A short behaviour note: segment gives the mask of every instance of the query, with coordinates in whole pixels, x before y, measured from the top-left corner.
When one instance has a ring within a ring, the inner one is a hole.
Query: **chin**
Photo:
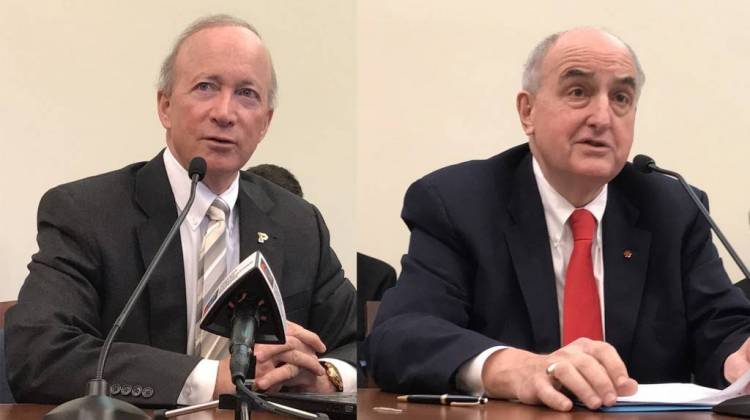
[[[220,157],[216,157],[208,156],[206,158],[208,169],[213,172],[220,173],[232,173],[236,172],[241,169],[243,164],[237,159],[228,159]]]
[[[598,162],[594,163],[585,163],[580,165],[576,168],[575,172],[581,176],[588,178],[600,180],[604,183],[611,181],[621,170],[622,166],[618,167],[608,162],[606,164],[603,162]]]
[[[584,169],[588,169],[599,172],[617,172],[624,164],[624,159],[619,159],[614,152],[610,151],[608,153],[596,154],[579,156],[575,161],[575,165],[579,168]]]

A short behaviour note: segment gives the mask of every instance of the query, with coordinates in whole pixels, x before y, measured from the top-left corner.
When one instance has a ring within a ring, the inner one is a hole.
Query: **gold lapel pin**
[[[623,253],[624,258],[629,259],[633,256],[633,252],[629,249],[625,249]]]
[[[257,232],[258,237],[257,242],[262,244],[263,243],[268,239],[269,239],[269,237],[266,233],[262,232]]]

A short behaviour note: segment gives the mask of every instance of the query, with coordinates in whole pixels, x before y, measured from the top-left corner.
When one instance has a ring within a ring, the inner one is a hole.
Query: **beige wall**
[[[256,23],[271,48],[280,78],[280,104],[269,134],[250,163],[274,162],[286,166],[299,176],[309,200],[319,205],[331,229],[333,243],[350,277],[355,276],[353,248],[387,260],[398,269],[409,238],[399,216],[404,191],[413,180],[441,166],[474,158],[485,158],[524,140],[513,106],[522,64],[532,44],[551,32],[583,24],[605,26],[626,39],[638,52],[649,79],[640,102],[634,153],[649,153],[663,166],[682,171],[689,180],[709,193],[715,218],[746,260],[750,260],[750,182],[743,162],[749,155],[750,94],[750,32],[746,29],[750,8],[744,0],[727,0],[713,4],[702,1],[625,2],[575,1],[516,2],[433,0],[287,0],[130,2],[70,0],[29,2],[6,0],[0,7],[0,80],[4,81],[0,105],[0,138],[6,170],[0,181],[0,217],[5,223],[5,240],[0,243],[0,299],[14,299],[27,272],[25,265],[36,248],[34,219],[39,196],[51,186],[151,158],[163,146],[163,131],[156,118],[154,86],[159,65],[179,31],[197,16],[219,12],[233,13]],[[730,273],[736,279],[740,272],[725,258]],[[355,201],[358,224],[351,206]]]
[[[603,26],[620,35],[637,51],[648,78],[638,109],[635,144],[631,156],[644,152],[654,157],[660,166],[680,171],[692,183],[710,193],[712,214],[746,262],[750,262],[750,230],[747,223],[750,206],[750,171],[745,163],[750,157],[750,32],[750,8],[747,1],[629,1],[625,2],[579,1],[536,1],[522,2],[427,0],[418,1],[384,0],[357,3],[357,132],[358,139],[357,194],[357,249],[388,261],[400,271],[400,258],[407,248],[408,232],[399,217],[404,192],[410,183],[434,169],[464,160],[489,157],[511,146],[525,141],[514,106],[515,94],[519,88],[521,68],[530,49],[547,34],[579,25]],[[725,253],[724,263],[734,280],[739,278],[739,271]]]
[[[164,135],[155,111],[155,84],[160,63],[181,30],[197,17],[212,13],[231,13],[255,23],[272,51],[280,83],[280,102],[268,135],[249,164],[272,162],[287,167],[299,177],[308,200],[319,206],[331,230],[333,244],[349,276],[354,274],[354,121],[354,7],[351,2],[334,0],[160,1],[123,2],[75,0],[5,1],[0,5],[0,79],[3,85],[0,103],[0,139],[2,143],[4,172],[0,180],[0,218],[4,223],[4,240],[0,242],[0,300],[14,299],[27,273],[26,265],[35,248],[35,218],[38,201],[44,191],[57,184],[114,169],[153,157],[164,146]]]

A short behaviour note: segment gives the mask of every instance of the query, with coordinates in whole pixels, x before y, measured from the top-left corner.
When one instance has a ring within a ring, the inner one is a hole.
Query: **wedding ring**
[[[554,374],[557,364],[556,362],[554,363],[549,364],[545,370],[546,374],[551,378],[555,379],[555,375]]]

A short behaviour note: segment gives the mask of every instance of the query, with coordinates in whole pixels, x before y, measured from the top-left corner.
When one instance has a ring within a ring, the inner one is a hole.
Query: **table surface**
[[[40,420],[44,415],[55,407],[54,405],[24,404],[0,404],[0,420]],[[172,418],[179,420],[234,420],[234,415],[233,411],[216,409]],[[253,412],[251,418],[254,420],[276,420],[285,419],[288,417],[279,416],[268,413],[257,412]],[[150,415],[151,411],[146,411]]]
[[[607,413],[593,412],[583,409],[575,409],[570,412],[562,413],[543,408],[505,401],[493,400],[484,405],[476,407],[450,407],[435,405],[396,402],[396,394],[382,392],[376,389],[359,389],[358,394],[358,420],[445,420],[480,420],[503,419],[532,420],[660,420],[676,419],[687,420],[729,420],[735,417],[718,415],[708,411],[702,412],[625,413]],[[2,404],[0,408],[0,420],[38,420],[55,406],[49,405],[25,404]],[[230,420],[234,418],[232,411],[222,410],[209,410],[209,411],[176,417],[179,420]],[[254,412],[251,417],[255,420],[275,420],[287,417],[276,416],[268,413]],[[377,412],[374,407],[383,407],[403,410],[399,414]]]
[[[443,419],[480,420],[505,419],[524,420],[656,420],[678,419],[685,420],[723,420],[736,419],[733,417],[718,415],[708,411],[678,412],[646,413],[609,413],[593,412],[583,409],[575,409],[570,412],[556,412],[545,408],[498,400],[490,400],[487,404],[474,407],[451,407],[436,405],[408,403],[404,403],[396,401],[396,394],[382,392],[376,389],[367,388],[358,390],[358,411],[357,420],[439,420]],[[377,411],[373,407],[383,407],[404,410],[398,414],[390,414]]]

